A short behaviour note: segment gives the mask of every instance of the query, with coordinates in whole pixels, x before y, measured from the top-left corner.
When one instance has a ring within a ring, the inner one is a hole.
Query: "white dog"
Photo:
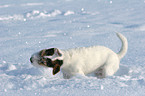
[[[62,50],[62,51],[56,48],[45,49],[32,55],[32,56],[30,59],[31,63],[35,66],[41,67],[39,66],[49,67],[53,68],[53,76],[61,70],[63,74],[63,77],[68,79],[69,78],[76,75],[82,75],[82,76],[86,75],[90,73],[95,73],[98,78],[104,78],[107,76],[112,76],[119,68],[120,59],[122,59],[126,53],[128,48],[128,44],[127,40],[122,34],[118,33],[117,34],[117,35],[120,39],[122,42],[122,47],[119,53],[117,54],[110,49],[103,46],[97,46],[89,47],[85,48],[85,47],[73,49],[66,50]]]

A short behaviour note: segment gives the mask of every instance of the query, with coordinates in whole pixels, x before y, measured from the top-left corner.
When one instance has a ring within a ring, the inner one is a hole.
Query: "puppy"
[[[95,46],[84,48],[86,47],[72,49],[66,50],[62,50],[55,48],[45,49],[32,55],[30,59],[31,63],[35,66],[40,67],[48,67],[53,68],[53,75],[57,74],[60,70],[62,71],[63,75],[64,78],[67,79],[71,78],[72,76],[79,75],[83,76],[88,74],[91,73],[95,73],[95,75],[99,78],[104,78],[108,76],[112,76],[119,68],[119,64],[121,59],[125,56],[126,53],[128,48],[128,44],[127,40],[122,34],[118,33],[117,34],[117,35],[120,39],[122,43],[122,46],[120,52],[117,53],[117,54],[110,49],[103,46]]]

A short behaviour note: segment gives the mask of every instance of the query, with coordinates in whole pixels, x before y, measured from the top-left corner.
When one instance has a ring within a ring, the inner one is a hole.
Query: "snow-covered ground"
[[[0,96],[145,96],[145,0],[0,0]],[[67,80],[62,78],[62,74],[60,73],[55,76],[52,75],[51,69],[40,69],[36,68],[30,64],[29,59],[32,54],[42,49],[52,47],[56,47],[61,49],[65,49],[79,47],[97,45],[103,45],[108,47],[117,53],[120,49],[121,43],[114,32],[119,32],[126,36],[128,40],[129,46],[128,52],[126,56],[121,60],[120,68],[118,72],[113,76],[102,79],[98,79],[92,76],[80,77],[76,77]]]

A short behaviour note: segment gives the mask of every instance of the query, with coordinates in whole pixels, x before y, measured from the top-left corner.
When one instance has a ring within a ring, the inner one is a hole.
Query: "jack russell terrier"
[[[110,49],[103,46],[97,46],[77,48],[73,49],[65,50],[61,50],[57,48],[44,49],[38,52],[33,54],[30,59],[31,63],[35,66],[40,67],[48,67],[53,68],[53,75],[57,74],[60,71],[60,69],[63,74],[64,79],[68,79],[72,77],[73,76],[79,75],[83,76],[91,73],[95,73],[96,77],[100,78],[104,78],[108,76],[112,76],[119,68],[119,64],[121,59],[125,56],[126,53],[128,48],[128,44],[127,40],[122,34],[118,33],[116,33],[117,35],[120,39],[122,43],[122,46],[120,52],[118,53],[117,54]]]

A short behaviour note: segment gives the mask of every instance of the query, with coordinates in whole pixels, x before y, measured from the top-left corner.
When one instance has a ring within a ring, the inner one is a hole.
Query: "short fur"
[[[46,55],[48,54],[50,49],[44,49],[49,51],[47,52],[42,53],[43,50],[33,55],[32,54],[31,60],[32,64],[41,66],[42,65],[46,67],[52,67],[53,69],[53,73],[54,75],[60,71],[61,68],[64,78],[68,79],[69,78],[76,75],[82,75],[82,76],[86,75],[90,73],[95,73],[98,78],[104,78],[108,76],[112,76],[119,68],[119,65],[120,61],[125,55],[127,51],[128,45],[127,40],[122,34],[118,33],[117,34],[117,35],[120,39],[122,42],[122,47],[119,53],[117,54],[110,49],[103,46],[99,46],[85,47],[72,49],[60,51],[59,49],[55,48],[54,47],[54,52],[52,52],[52,49],[50,53],[54,53],[49,56]],[[40,64],[38,61],[45,61],[45,63]],[[39,59],[43,57],[45,58],[41,60]],[[45,54],[45,56],[43,56],[41,55]],[[53,58],[53,59],[50,58],[54,57]],[[46,60],[49,59],[51,60]],[[55,62],[57,63],[52,63]],[[55,57],[57,58],[54,58]]]

